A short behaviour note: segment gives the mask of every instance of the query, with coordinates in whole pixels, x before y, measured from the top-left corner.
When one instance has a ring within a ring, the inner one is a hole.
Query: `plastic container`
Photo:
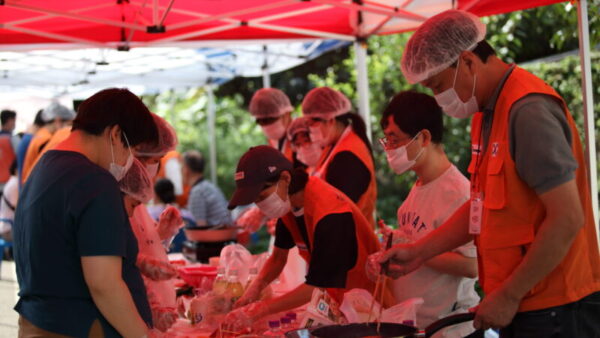
[[[218,295],[221,295],[225,293],[227,289],[227,286],[228,282],[225,273],[225,269],[224,267],[217,269],[217,274],[213,284],[213,292]]]
[[[238,274],[238,270],[230,270],[226,288],[227,288],[227,293],[231,295],[232,302],[234,302],[242,296],[244,292],[244,287],[240,281],[239,282]]]
[[[196,288],[201,287],[203,280],[208,279],[211,283],[217,275],[217,269],[214,267],[203,265],[193,265],[191,266],[182,267],[178,269],[179,275],[187,284]]]

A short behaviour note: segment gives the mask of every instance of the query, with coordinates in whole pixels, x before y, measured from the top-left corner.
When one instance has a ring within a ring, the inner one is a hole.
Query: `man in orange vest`
[[[475,16],[463,11],[449,10],[429,19],[416,31],[407,44],[401,63],[402,72],[410,83],[419,83],[432,90],[438,103],[448,115],[459,118],[473,117],[471,131],[472,148],[471,177],[471,198],[445,224],[414,244],[397,246],[388,251],[379,262],[391,261],[390,274],[395,277],[408,273],[433,256],[461,245],[474,238],[477,245],[480,281],[486,296],[476,310],[475,328],[501,328],[501,337],[557,337],[600,336],[600,322],[597,317],[600,310],[600,259],[583,152],[577,129],[565,102],[554,90],[540,79],[517,66],[504,63],[485,40],[485,25]]]
[[[278,218],[273,252],[258,276],[249,286],[235,305],[238,309],[228,315],[226,322],[233,326],[234,330],[243,329],[259,318],[295,308],[309,302],[314,288],[326,288],[341,303],[340,297],[344,292],[353,288],[361,288],[373,292],[375,284],[366,277],[365,266],[367,256],[379,250],[379,244],[370,224],[356,205],[341,192],[322,180],[308,175],[303,168],[293,168],[292,164],[279,152],[270,146],[258,146],[252,148],[243,155],[238,164],[235,176],[236,190],[229,204],[230,208],[255,202],[262,212],[270,218]],[[308,264],[305,282],[287,293],[275,298],[257,302],[263,289],[269,285],[282,271],[288,259],[288,251],[295,246]],[[393,302],[393,296],[388,291],[387,306]]]

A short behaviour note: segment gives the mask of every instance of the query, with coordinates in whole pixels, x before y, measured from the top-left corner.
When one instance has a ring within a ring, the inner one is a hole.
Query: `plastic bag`
[[[238,279],[243,283],[247,280],[250,269],[253,263],[253,258],[250,252],[243,246],[239,244],[232,244],[224,247],[221,252],[219,262],[219,268],[224,268],[226,272],[226,276],[229,277],[229,272],[235,269],[237,272]]]
[[[349,323],[356,323],[367,322],[369,318],[369,311],[373,298],[369,291],[362,289],[352,289],[344,294],[344,299],[340,308]],[[423,302],[423,298],[411,298],[382,311],[380,320],[383,322],[402,323],[406,321],[412,321],[416,327],[417,311]],[[370,316],[372,322],[379,317],[380,304],[375,301]]]

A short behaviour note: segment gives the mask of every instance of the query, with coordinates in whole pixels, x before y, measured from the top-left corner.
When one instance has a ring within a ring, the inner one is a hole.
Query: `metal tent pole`
[[[358,107],[359,113],[365,121],[367,136],[372,140],[371,129],[370,109],[369,102],[369,90],[367,70],[367,48],[366,41],[354,41],[355,57],[355,63],[357,74],[357,80],[358,100],[359,98]]]
[[[216,146],[216,142],[215,129],[216,125],[215,120],[215,106],[213,89],[211,85],[206,86],[206,90],[208,97],[207,109],[208,135],[209,156],[210,168],[211,182],[217,186],[217,167]]]
[[[597,170],[597,165],[595,139],[595,126],[591,68],[588,13],[587,8],[587,0],[579,0],[577,4],[579,39],[579,46],[582,82],[584,122],[585,126],[586,162],[588,170],[588,177],[595,223],[598,224],[598,193]]]
[[[271,86],[271,82],[268,64],[268,50],[266,45],[263,45],[264,58],[264,62],[262,68],[262,72],[263,88],[270,88]]]

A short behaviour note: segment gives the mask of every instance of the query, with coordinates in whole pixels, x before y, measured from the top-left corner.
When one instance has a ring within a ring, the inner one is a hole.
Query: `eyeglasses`
[[[414,137],[410,137],[401,139],[397,139],[396,137],[384,137],[379,139],[379,142],[385,151],[386,150],[395,149],[414,139]]]

